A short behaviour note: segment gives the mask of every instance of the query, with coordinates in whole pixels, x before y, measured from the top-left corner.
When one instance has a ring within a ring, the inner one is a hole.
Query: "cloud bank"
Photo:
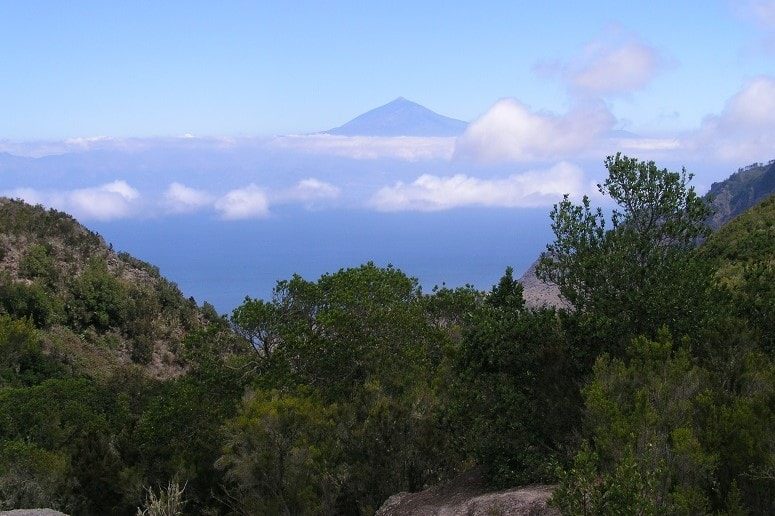
[[[527,172],[513,175],[500,179],[482,179],[461,174],[443,177],[431,175],[422,175],[410,184],[398,182],[392,186],[380,189],[370,200],[369,205],[380,211],[437,211],[460,207],[475,206],[512,208],[541,206],[556,202],[564,193],[579,194],[583,189],[583,173],[577,166],[566,162],[562,162],[547,170]]]
[[[296,135],[276,137],[271,144],[274,148],[299,151],[307,153],[337,156],[358,160],[397,159],[408,161],[445,160],[450,158],[454,150],[455,138],[447,137],[381,137],[359,136],[341,136],[326,134],[316,134],[312,135]]]

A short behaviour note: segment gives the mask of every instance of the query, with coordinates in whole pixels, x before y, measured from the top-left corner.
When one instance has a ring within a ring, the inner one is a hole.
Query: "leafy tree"
[[[335,512],[338,491],[341,480],[336,472],[336,406],[324,406],[309,396],[301,395],[282,395],[277,392],[265,392],[257,391],[245,398],[238,416],[227,424],[224,451],[217,464],[224,470],[228,484],[228,495],[235,509],[242,514],[330,514]]]
[[[767,514],[775,508],[772,492],[775,478],[768,476],[775,440],[775,377],[772,361],[760,354],[746,354],[723,375],[696,364],[685,345],[675,347],[668,332],[662,330],[655,341],[640,337],[631,341],[626,360],[602,355],[595,364],[594,376],[584,390],[586,411],[585,424],[589,445],[582,446],[571,469],[560,474],[561,484],[553,499],[563,512],[569,514],[654,514],[657,509],[671,513],[705,513],[736,510],[741,504],[754,513]]]
[[[233,313],[232,322],[254,356],[251,367],[257,388],[293,392],[299,388],[309,389],[324,405],[337,405],[348,430],[337,437],[342,450],[341,460],[350,474],[337,503],[340,511],[347,513],[375,510],[387,496],[397,491],[422,488],[428,481],[438,479],[446,464],[438,425],[433,425],[439,410],[440,375],[448,373],[447,360],[456,323],[467,296],[445,293],[446,299],[437,303],[422,295],[417,281],[392,267],[381,268],[370,264],[325,275],[314,283],[297,276],[278,283],[272,300],[268,303],[249,299]]]
[[[521,285],[513,279],[511,270],[507,269],[505,274],[487,297],[485,302],[469,315],[455,364],[454,386],[450,402],[451,417],[458,428],[450,434],[458,435],[462,446],[486,467],[491,480],[501,486],[553,480],[553,462],[560,454],[571,430],[578,421],[580,404],[576,385],[579,375],[566,341],[561,322],[553,310],[525,310]]]
[[[664,324],[680,333],[691,333],[701,319],[710,278],[704,263],[695,259],[694,250],[698,241],[707,235],[708,204],[688,185],[693,175],[660,169],[655,164],[616,154],[605,161],[609,176],[598,188],[600,193],[611,198],[617,206],[611,213],[609,229],[602,208],[592,209],[589,198],[585,196],[579,206],[566,197],[551,212],[555,241],[548,245],[539,262],[537,273],[541,279],[557,284],[563,297],[579,312],[601,318],[603,324],[613,325],[608,336],[629,336],[652,333]]]
[[[0,443],[0,509],[9,510],[21,507],[45,507],[65,509],[67,503],[66,494],[71,488],[69,476],[70,471],[68,457],[60,452],[51,452],[23,440],[5,440]]]

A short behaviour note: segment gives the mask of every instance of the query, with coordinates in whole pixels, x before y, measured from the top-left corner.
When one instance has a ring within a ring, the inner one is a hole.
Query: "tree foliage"
[[[640,334],[652,334],[664,324],[682,333],[691,331],[703,307],[703,297],[709,285],[709,277],[703,263],[693,259],[694,249],[699,240],[709,233],[705,222],[710,212],[707,203],[688,185],[693,175],[659,169],[654,162],[644,162],[618,154],[605,159],[608,177],[598,188],[601,195],[609,197],[616,204],[608,219],[601,208],[592,209],[590,199],[585,196],[580,204],[574,204],[567,195],[553,210],[551,216],[555,241],[549,244],[538,265],[537,273],[541,279],[557,284],[563,297],[579,312],[594,315],[616,325],[612,335],[634,336]]]

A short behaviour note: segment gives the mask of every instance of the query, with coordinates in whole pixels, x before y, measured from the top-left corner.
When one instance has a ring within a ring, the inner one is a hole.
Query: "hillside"
[[[179,375],[185,369],[179,349],[183,338],[188,331],[201,325],[202,316],[194,301],[185,299],[174,284],[161,277],[157,268],[125,253],[117,253],[98,235],[88,230],[67,214],[3,198],[0,203],[0,312],[16,317],[30,317],[41,332],[45,349],[76,370],[90,375],[105,376],[118,366],[133,363],[138,364],[152,376],[161,378]]]
[[[731,271],[755,263],[775,263],[775,195],[771,195],[721,228],[711,236],[703,246],[705,255],[717,258],[724,263],[724,276],[731,276]]]
[[[731,221],[710,237],[701,250],[702,254],[714,264],[716,280],[732,299],[736,312],[750,321],[749,329],[755,331],[768,350],[775,351],[775,334],[772,330],[775,326],[775,193],[756,206]]]

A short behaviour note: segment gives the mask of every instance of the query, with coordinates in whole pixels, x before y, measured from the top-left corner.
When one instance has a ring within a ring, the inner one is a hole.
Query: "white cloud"
[[[215,208],[221,215],[223,219],[233,220],[265,217],[269,215],[269,202],[265,191],[254,184],[251,184],[243,188],[231,190],[215,202]]]
[[[164,201],[169,211],[176,213],[180,213],[193,212],[208,205],[213,202],[213,197],[207,192],[188,187],[178,182],[173,182],[168,187],[164,194]]]
[[[631,41],[621,45],[611,46],[600,44],[594,44],[588,48],[586,56],[575,67],[569,76],[573,85],[580,90],[602,95],[628,93],[642,88],[651,81],[661,67],[661,60],[657,52],[649,46],[637,41]]]
[[[576,195],[583,191],[583,173],[577,166],[566,162],[561,162],[547,170],[527,172],[500,179],[483,179],[460,174],[452,176],[442,177],[431,175],[422,175],[409,185],[402,182],[381,189],[371,198],[369,205],[380,211],[436,211],[467,206],[504,207],[524,207],[548,205],[558,201],[563,194],[568,193]]]
[[[379,137],[357,136],[341,136],[325,134],[301,135],[282,136],[274,138],[271,145],[276,148],[293,150],[316,154],[334,155],[359,160],[372,160],[384,158],[390,158],[408,161],[445,160],[450,158],[454,150],[455,138],[443,137]]]
[[[482,117],[471,123],[464,134],[458,139],[455,150],[455,156],[484,162],[519,161],[565,157],[586,149],[604,133],[613,127],[615,119],[608,109],[601,103],[594,103],[576,107],[564,115],[532,111],[518,100],[504,98],[491,107]]]
[[[739,92],[729,100],[722,115],[726,122],[737,127],[743,127],[757,129],[768,129],[775,126],[775,79],[768,77],[759,77],[749,83]]]
[[[310,207],[317,201],[330,201],[339,198],[341,194],[341,189],[329,183],[313,178],[308,178],[298,182],[296,185],[288,189],[279,191],[274,197],[275,202],[301,202]]]
[[[558,77],[567,84],[573,94],[585,96],[600,96],[625,95],[645,87],[666,65],[667,61],[657,50],[634,36],[625,34],[619,29],[614,27],[586,45],[582,51],[567,62],[556,61],[544,61],[537,64],[534,70],[541,76]]]
[[[726,103],[725,107],[719,115],[707,117],[699,130],[687,136],[686,147],[704,155],[712,154],[722,159],[743,163],[759,160],[771,159],[775,143],[775,77],[758,77],[747,84]]]
[[[109,220],[129,217],[137,212],[140,195],[138,191],[121,179],[95,187],[61,191],[21,188],[3,193],[3,195],[22,199],[33,204],[40,204],[70,213],[79,219],[88,220]]]

